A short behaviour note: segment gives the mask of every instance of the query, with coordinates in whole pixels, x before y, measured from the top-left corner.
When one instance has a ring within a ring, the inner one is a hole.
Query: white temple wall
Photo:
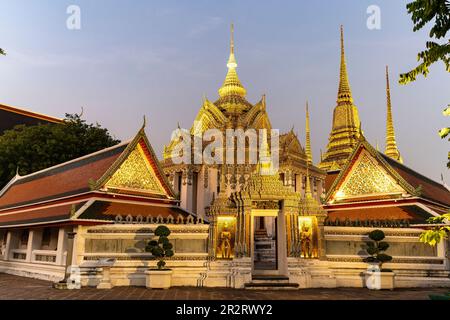
[[[81,268],[81,281],[84,286],[97,286],[103,278],[101,259],[111,258],[116,260],[110,269],[112,286],[145,286],[145,270],[156,267],[156,261],[145,250],[145,245],[153,236],[153,230],[159,225],[155,224],[115,224],[91,227],[79,227],[74,230],[77,234],[74,241],[74,263]],[[210,261],[207,254],[209,226],[192,222],[188,224],[168,224],[173,234],[169,237],[175,248],[175,256],[167,261],[167,266],[173,270],[173,286],[196,286],[241,288],[252,279],[252,261],[250,257],[228,260],[220,260]],[[325,238],[327,249],[327,260],[295,258],[291,257],[287,258],[287,273],[292,283],[299,283],[300,288],[364,287],[364,273],[367,269],[367,264],[362,261],[364,256],[360,251],[360,247],[366,239],[366,234],[374,228],[334,227],[326,226],[325,231]],[[417,240],[421,230],[406,228],[385,228],[387,242],[391,245],[393,261],[383,265],[396,273],[395,287],[450,287],[449,268],[449,261],[446,255],[448,248],[448,242],[439,244],[436,249],[424,247]],[[9,231],[2,238],[3,255],[0,255],[0,272],[58,282],[64,278],[67,246],[67,234],[70,229],[61,229],[57,232],[57,250],[41,250],[38,239],[42,229],[31,230],[26,248],[20,249],[21,231]]]

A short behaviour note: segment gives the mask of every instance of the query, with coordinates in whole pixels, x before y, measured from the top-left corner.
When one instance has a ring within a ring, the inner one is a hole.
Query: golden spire
[[[306,132],[306,153],[308,164],[312,164],[312,156],[311,147],[310,128],[309,107],[308,102],[306,102],[306,126],[305,124]]]
[[[342,103],[353,103],[353,101],[350,87],[348,77],[346,63],[344,43],[344,34],[343,27],[341,24],[340,31],[341,51],[340,74],[340,80],[338,92],[338,97],[337,101],[338,105]]]
[[[389,157],[402,163],[404,162],[397,147],[393,122],[390,90],[389,75],[388,66],[386,66],[386,83],[387,105],[387,109],[386,132],[386,143],[385,154]]]
[[[310,182],[309,169],[309,164],[307,164],[306,184],[305,193],[305,198],[307,199],[311,199],[313,198],[311,190]]]
[[[337,104],[334,110],[332,127],[326,152],[324,153],[319,167],[324,170],[329,171],[339,170],[343,167],[354,148],[358,143],[362,134],[358,111],[357,107],[354,104],[348,78],[345,55],[343,26],[340,27],[340,44],[341,48],[340,63],[340,74]]]
[[[225,80],[222,86],[219,90],[219,95],[221,98],[225,96],[232,95],[237,95],[243,97],[246,95],[246,90],[241,83],[236,72],[237,64],[234,51],[235,47],[234,40],[234,26],[232,23],[231,28],[230,53],[230,55],[227,64],[228,72],[226,76]]]

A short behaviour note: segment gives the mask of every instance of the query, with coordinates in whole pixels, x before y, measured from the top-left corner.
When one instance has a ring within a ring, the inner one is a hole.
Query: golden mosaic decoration
[[[404,191],[381,167],[364,152],[356,163],[351,175],[347,178],[343,185],[335,194],[335,198],[343,198],[363,195],[384,193],[388,194],[393,193],[400,193]]]
[[[142,148],[138,145],[129,155],[119,168],[108,181],[105,185],[106,188],[117,189],[127,189],[148,191],[149,192],[159,194],[165,194],[164,190],[157,178],[152,168],[148,162],[143,152]]]

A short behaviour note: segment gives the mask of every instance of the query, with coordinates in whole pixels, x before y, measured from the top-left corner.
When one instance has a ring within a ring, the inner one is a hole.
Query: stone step
[[[287,282],[289,281],[289,277],[280,275],[253,275],[252,278],[252,282],[255,281],[263,281],[267,282],[274,281],[283,281]]]
[[[300,284],[294,283],[279,283],[275,281],[265,282],[257,282],[252,281],[251,283],[246,283],[245,285],[245,289],[252,290],[294,290],[298,289],[299,285]]]

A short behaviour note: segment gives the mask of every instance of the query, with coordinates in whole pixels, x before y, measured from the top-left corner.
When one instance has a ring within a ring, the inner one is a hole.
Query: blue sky
[[[390,67],[393,110],[398,144],[406,165],[439,181],[441,172],[449,183],[450,177],[446,167],[448,143],[437,136],[438,129],[448,124],[441,111],[450,101],[450,78],[442,63],[432,66],[430,76],[407,86],[397,85],[398,74],[416,66],[416,54],[424,47],[428,30],[412,33],[412,23],[405,9],[407,1],[397,0],[283,1],[189,1],[61,0],[0,0],[0,45],[9,55],[0,59],[0,102],[60,117],[67,113],[80,112],[83,105],[86,120],[100,123],[121,139],[131,138],[141,125],[144,113],[148,119],[147,133],[159,156],[178,120],[183,127],[190,127],[200,107],[203,94],[214,101],[225,76],[229,42],[229,24],[234,21],[239,76],[247,90],[249,102],[257,102],[263,93],[267,94],[268,111],[274,127],[287,132],[293,125],[304,141],[304,107],[306,99],[310,102],[314,161],[319,162],[320,149],[326,149],[337,94],[339,65],[339,25],[344,24],[348,70],[355,103],[358,107],[365,135],[374,146],[377,142],[384,149],[386,103],[384,70],[387,63]],[[73,31],[66,28],[66,9],[71,3],[81,7],[82,30]],[[374,4],[381,8],[381,30],[370,30],[366,27],[367,7]]]

